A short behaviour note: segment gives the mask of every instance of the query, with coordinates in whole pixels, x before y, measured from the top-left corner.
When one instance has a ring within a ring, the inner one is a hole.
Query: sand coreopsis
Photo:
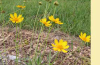
[[[64,49],[68,49],[69,47],[69,45],[67,45],[67,41],[64,41],[61,39],[60,38],[59,43],[57,39],[55,39],[54,43],[56,44],[52,44],[54,52],[55,51],[57,51],[66,53],[68,52]]]
[[[22,17],[22,15],[17,16],[17,13],[14,13],[14,15],[12,14],[10,14],[10,20],[14,23],[19,23],[23,21],[24,17]]]

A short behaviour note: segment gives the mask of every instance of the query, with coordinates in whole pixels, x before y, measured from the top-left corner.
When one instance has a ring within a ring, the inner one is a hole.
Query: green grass
[[[60,19],[64,24],[59,27],[61,28],[59,28],[61,31],[75,35],[79,35],[81,31],[82,32],[86,32],[89,36],[90,32],[90,0],[58,0],[59,4],[59,6],[57,6],[55,14],[55,17],[61,18]],[[21,13],[25,19],[24,20],[22,23],[22,28],[25,29],[32,29],[34,26],[35,30],[36,28],[40,29],[41,27],[41,23],[39,21],[43,16],[46,6],[46,3],[48,3],[44,0],[27,0],[27,2],[25,3],[22,2],[25,0],[2,0],[2,4],[0,4],[0,12],[1,12],[1,10],[5,11],[6,12],[1,14],[1,13],[0,14],[0,24],[3,24],[4,21],[4,24],[7,23],[7,25],[12,26],[10,27],[15,26],[11,23],[13,22],[9,22],[9,16],[10,18],[9,14],[12,13],[16,12],[16,13],[20,14],[20,11],[16,11],[19,10],[16,6],[17,5],[25,5],[26,7]],[[48,10],[48,15],[52,15],[54,11],[55,6],[53,4],[54,1],[52,0],[53,1],[50,5],[49,9]],[[36,21],[35,23],[35,19],[37,12],[37,11],[39,7],[38,2],[39,2],[41,1],[43,5],[40,6],[39,14],[37,15],[38,17]],[[57,27],[58,26],[55,26],[55,30]],[[48,4],[49,6],[49,3]]]

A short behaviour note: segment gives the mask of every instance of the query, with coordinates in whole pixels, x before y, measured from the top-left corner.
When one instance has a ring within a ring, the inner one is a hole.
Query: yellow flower
[[[44,24],[44,25],[48,27],[52,25],[52,23],[51,25],[49,20],[48,22],[46,18],[43,19],[41,19],[40,22]]]
[[[52,16],[49,16],[49,20],[51,20],[51,21],[56,23],[57,24],[63,24],[60,20],[59,22],[59,18],[56,18],[55,20],[54,16],[50,15]]]
[[[25,8],[26,6],[17,5],[16,7],[21,8]]]
[[[60,20],[59,22],[59,18],[56,18],[55,21],[55,23],[59,24],[63,24]]]
[[[19,15],[17,18],[17,13],[14,13],[14,15],[12,14],[10,14],[10,20],[14,23],[19,23],[23,21],[24,17],[21,16],[23,15]]]
[[[53,15],[51,15],[50,17],[49,15],[49,21],[50,19],[53,23],[55,20]]]
[[[56,38],[54,42],[55,44],[56,45],[52,44],[53,48],[54,46],[53,50],[56,51],[67,53],[68,52],[64,49],[68,49],[69,47],[69,45],[67,45],[67,41],[63,41],[61,38],[59,42],[58,41]]]
[[[85,42],[90,42],[90,35],[86,37],[86,33],[82,33],[82,31],[80,35],[79,34],[80,39],[81,39]]]

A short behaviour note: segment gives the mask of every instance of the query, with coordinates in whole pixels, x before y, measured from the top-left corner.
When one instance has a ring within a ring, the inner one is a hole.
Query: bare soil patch
[[[91,48],[87,46],[83,46],[81,40],[80,41],[79,37],[71,36],[67,34],[60,31],[56,31],[50,32],[49,37],[48,35],[48,39],[45,43],[45,41],[47,38],[48,33],[46,32],[42,32],[40,36],[40,39],[38,40],[39,33],[32,32],[32,31],[25,30],[21,30],[18,35],[20,36],[17,38],[19,53],[19,59],[23,58],[27,58],[27,56],[31,58],[32,58],[36,55],[33,54],[35,54],[35,50],[37,46],[37,43],[39,43],[37,52],[38,56],[40,52],[43,56],[43,60],[42,63],[47,63],[47,55],[49,55],[50,50],[51,52],[51,53],[53,56],[55,52],[56,54],[56,52],[52,50],[51,42],[52,43],[54,43],[54,39],[59,39],[57,40],[61,39],[65,40],[69,43],[67,44],[71,47],[67,50],[70,52],[66,53],[59,53],[58,57],[57,55],[57,60],[52,64],[57,65],[80,65],[84,64],[82,65],[90,65],[90,61],[91,55],[90,56],[91,50]],[[0,49],[1,55],[3,59],[3,60],[7,60],[8,65],[14,65],[14,62],[7,57],[10,55],[14,55],[14,56],[16,55],[15,48],[15,41],[14,41],[16,38],[16,32],[15,28],[12,28],[12,29],[8,27],[4,27],[6,28],[3,28],[3,31],[0,27]],[[29,62],[27,61],[21,61],[21,64],[24,65],[25,65],[24,62]],[[5,45],[6,52],[4,52],[4,43]],[[63,63],[61,63],[64,58],[65,60]],[[53,59],[51,61],[52,63],[55,57],[53,57]],[[73,50],[71,44],[73,43]],[[32,37],[33,34],[33,39]],[[1,60],[0,62],[1,64]],[[42,50],[39,50],[40,49]],[[65,58],[66,56],[66,59]]]

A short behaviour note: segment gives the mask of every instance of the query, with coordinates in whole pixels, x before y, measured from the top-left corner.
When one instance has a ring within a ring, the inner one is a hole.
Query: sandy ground
[[[61,65],[59,64],[64,65],[90,65],[91,48],[88,46],[84,46],[79,38],[80,37],[71,36],[67,34],[60,31],[53,31],[49,33],[49,36],[47,32],[41,32],[40,37],[40,38],[38,41],[39,33],[32,32],[30,29],[30,31],[26,30],[21,30],[18,34],[17,41],[16,38],[16,32],[15,28],[11,28],[7,27],[1,29],[0,27],[0,48],[1,56],[3,57],[0,57],[1,58],[4,60],[4,61],[6,60],[8,65],[15,65],[13,60],[9,59],[9,55],[13,55],[14,56],[16,55],[15,48],[15,39],[18,45],[19,54],[18,58],[20,59],[22,58],[26,58],[28,56],[29,58],[33,58],[35,56],[35,52],[36,46],[38,49],[37,52],[38,56],[40,52],[43,56],[42,60],[43,59],[44,60],[40,63],[47,63],[47,59],[47,55],[49,55],[50,50],[51,52],[52,57],[56,52],[52,50],[51,42],[52,43],[54,43],[54,39],[62,39],[67,41],[69,46],[71,47],[68,49],[68,53],[59,53],[57,56],[53,57],[51,61],[52,63],[53,61],[53,59],[56,57],[57,57],[57,60],[55,61],[54,62],[53,65]],[[25,65],[24,62],[29,62],[27,61],[21,61],[21,65]],[[64,59],[65,59],[63,63],[60,62]],[[5,46],[5,50],[6,50],[4,53],[4,44]],[[0,59],[0,63],[1,63],[0,65],[1,65],[2,65],[1,60],[2,59]],[[48,39],[49,40],[45,41],[47,38],[48,35]],[[38,48],[37,45],[37,43],[39,43],[38,46]],[[71,44],[73,43],[73,48]],[[45,64],[47,65],[49,64]],[[42,50],[39,50],[40,49]]]

